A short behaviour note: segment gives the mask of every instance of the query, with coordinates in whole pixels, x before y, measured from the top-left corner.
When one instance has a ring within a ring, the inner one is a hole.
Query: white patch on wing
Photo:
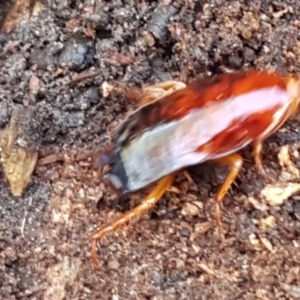
[[[285,118],[283,118],[289,108],[290,102],[287,102],[284,106],[273,115],[273,121],[270,125],[259,137],[260,138],[266,138],[275,128],[280,126],[285,120]]]
[[[128,146],[124,147],[120,153],[128,179],[128,188],[132,191],[140,189],[162,177],[187,166],[198,164],[208,159],[222,157],[239,150],[251,142],[250,139],[241,142],[233,149],[215,156],[211,153],[200,152],[196,152],[198,148],[202,146],[229,127],[233,121],[241,121],[246,117],[257,112],[266,111],[272,108],[270,104],[274,102],[274,106],[282,105],[284,107],[274,115],[274,122],[266,130],[271,131],[280,121],[289,104],[287,92],[279,87],[263,89],[236,97],[230,98],[225,101],[218,102],[213,103],[201,108],[193,110],[183,118],[159,125],[141,134],[141,136],[133,140]]]

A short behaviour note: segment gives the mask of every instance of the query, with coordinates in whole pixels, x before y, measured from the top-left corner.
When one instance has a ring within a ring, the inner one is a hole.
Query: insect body
[[[300,100],[300,84],[299,77],[294,75],[284,76],[272,73],[255,71],[242,71],[234,73],[221,75],[210,78],[195,81],[185,86],[181,83],[175,82],[167,82],[147,89],[147,93],[142,99],[142,106],[126,118],[117,129],[113,138],[110,150],[97,155],[101,164],[110,164],[110,170],[105,177],[117,189],[123,193],[136,191],[153,183],[158,182],[153,190],[143,201],[139,206],[128,212],[117,220],[106,225],[92,236],[93,246],[92,255],[95,263],[96,257],[96,250],[95,241],[128,221],[153,207],[172,184],[175,174],[186,167],[210,160],[230,166],[229,174],[220,188],[215,198],[218,224],[221,228],[220,204],[238,174],[243,162],[242,157],[236,152],[252,142],[254,146],[254,157],[257,168],[264,178],[271,179],[265,172],[261,160],[262,144],[265,139],[274,132],[297,110]],[[149,97],[151,90],[156,91],[155,97]],[[163,92],[161,98],[156,88],[160,88]]]

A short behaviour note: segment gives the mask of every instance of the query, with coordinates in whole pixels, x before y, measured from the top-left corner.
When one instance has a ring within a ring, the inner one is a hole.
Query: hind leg
[[[116,220],[109,223],[105,225],[92,235],[91,239],[92,243],[92,247],[91,254],[94,265],[95,267],[97,264],[96,241],[100,239],[105,235],[114,231],[118,228],[134,218],[137,217],[153,208],[172,184],[174,180],[175,174],[171,174],[159,180],[155,187],[147,197],[143,200],[141,204],[125,214]]]
[[[231,186],[237,177],[241,169],[243,162],[241,155],[237,153],[234,153],[224,157],[216,160],[217,163],[224,165],[228,165],[230,168],[230,170],[225,180],[219,189],[215,198],[216,206],[216,218],[219,231],[220,235],[222,232],[221,211],[220,205],[221,206],[223,199],[229,190]]]
[[[254,143],[254,147],[253,154],[255,162],[256,167],[258,171],[265,180],[269,183],[273,182],[275,181],[273,177],[266,172],[263,166],[261,157],[262,151],[262,141],[259,141]]]

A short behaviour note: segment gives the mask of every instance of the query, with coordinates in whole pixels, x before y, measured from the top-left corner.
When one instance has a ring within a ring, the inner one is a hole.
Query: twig
[[[28,213],[28,209],[25,211],[24,217],[21,224],[20,228],[22,236],[23,238],[24,236],[24,231],[27,217]],[[29,203],[28,208],[30,207],[31,207],[32,203],[32,197],[29,197]]]

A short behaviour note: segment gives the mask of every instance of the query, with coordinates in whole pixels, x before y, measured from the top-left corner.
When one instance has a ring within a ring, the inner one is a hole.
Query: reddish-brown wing
[[[253,71],[243,71],[234,73],[219,75],[211,78],[194,81],[185,88],[175,92],[165,97],[144,106],[139,109],[127,118],[121,125],[116,133],[115,140],[116,142],[119,136],[126,134],[124,144],[125,144],[145,130],[152,128],[157,125],[181,118],[188,114],[192,109],[205,107],[213,102],[218,103],[233,97],[261,89],[276,86],[285,89],[285,84],[284,79],[280,76],[272,73]]]

